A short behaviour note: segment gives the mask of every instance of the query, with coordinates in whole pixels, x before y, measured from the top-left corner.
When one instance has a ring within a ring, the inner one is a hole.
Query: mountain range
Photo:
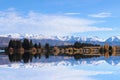
[[[0,35],[0,46],[7,46],[10,39],[23,39],[25,38],[32,39],[34,43],[38,43],[39,41],[43,46],[45,43],[49,43],[51,45],[68,45],[72,44],[77,41],[82,42],[88,43],[97,44],[103,45],[107,43],[107,44],[114,45],[120,45],[120,36],[113,36],[106,39],[102,39],[96,36],[90,37],[73,36],[47,36],[39,34],[21,34],[15,33],[13,34],[8,34]]]

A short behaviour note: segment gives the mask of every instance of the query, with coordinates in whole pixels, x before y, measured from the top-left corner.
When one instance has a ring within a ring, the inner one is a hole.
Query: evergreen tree
[[[33,46],[33,43],[31,39],[30,41],[30,48],[34,47]]]
[[[112,56],[112,46],[109,46],[109,55]]]
[[[8,46],[8,50],[7,48],[8,55],[10,62],[13,62],[12,54],[10,54],[9,49],[13,47],[13,40],[10,40]]]
[[[22,46],[22,42],[20,40],[16,40],[16,49],[20,49]]]
[[[30,43],[28,39],[24,39],[22,45],[25,50],[29,51],[30,49]],[[26,52],[22,55],[23,59],[24,63],[25,63],[29,62],[30,58],[30,52]]]
[[[109,46],[109,51],[112,52],[112,46]]]
[[[8,49],[13,48],[11,49],[15,50],[15,43],[16,45],[15,40],[10,40],[8,45]],[[10,52],[8,52],[8,55],[10,62],[14,62],[15,60],[15,55],[14,57],[15,52],[14,51],[11,55]]]
[[[15,50],[14,57],[14,61],[18,62],[21,61],[21,55],[19,51],[19,50],[22,46],[22,44],[20,40],[14,40],[14,47],[15,45],[14,50]]]
[[[38,47],[40,50],[41,46],[41,43],[39,43]],[[39,60],[41,57],[41,53],[38,54]]]
[[[30,41],[30,49],[34,48],[33,47],[33,43],[31,39]],[[30,61],[31,63],[34,55],[31,53],[30,54]]]
[[[13,40],[10,40],[8,46],[8,48],[13,47]]]
[[[16,41],[14,39],[12,42],[12,48],[14,48],[15,50],[16,46]]]
[[[13,47],[11,48],[15,48],[16,45],[16,41],[14,40],[10,40],[8,46],[8,48]]]
[[[50,47],[48,43],[46,43],[45,46],[45,51],[46,49],[45,56],[47,58],[49,58],[50,51]]]
[[[38,46],[36,42],[34,45],[35,48],[38,48]]]
[[[24,39],[22,45],[25,50],[29,50],[30,48],[30,44],[28,39]]]
[[[41,48],[41,43],[39,43],[38,47]]]
[[[82,47],[80,42],[75,42],[74,45],[75,48],[81,48]]]

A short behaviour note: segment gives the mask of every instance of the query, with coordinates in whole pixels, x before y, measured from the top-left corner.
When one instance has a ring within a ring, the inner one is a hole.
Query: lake
[[[0,50],[0,53],[5,52],[5,50]]]

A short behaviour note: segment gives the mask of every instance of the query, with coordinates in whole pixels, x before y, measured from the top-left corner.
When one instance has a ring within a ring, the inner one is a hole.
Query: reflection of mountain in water
[[[50,63],[56,62],[57,63],[65,61],[63,62],[67,64],[68,64],[68,63],[72,65],[76,65],[89,64],[97,65],[107,63],[111,65],[116,65],[120,64],[120,56],[112,56],[108,58],[102,57],[104,56],[100,57],[94,58],[96,57],[86,59],[82,59],[76,60],[72,57],[66,57],[58,56],[54,56],[56,57],[51,57],[51,58],[46,60],[42,59],[37,61],[38,63],[39,61],[45,63],[52,62]]]
[[[51,56],[47,59],[43,56],[40,58],[42,59],[36,58],[37,59],[33,58],[33,62],[31,63],[41,63],[39,64],[43,63],[42,64],[46,63],[50,63],[51,64],[52,62],[52,65],[89,65],[87,64],[93,65],[97,65],[104,64],[102,65],[106,64],[115,65],[119,65],[120,63],[120,56],[112,56],[108,58],[102,57],[104,56],[100,57],[94,58],[96,57],[83,59],[76,60],[72,57],[68,57],[64,56],[66,57],[60,56]],[[10,65],[10,62],[7,55],[0,55],[0,64],[8,64],[9,63]],[[22,61],[19,63],[24,63]]]
[[[120,63],[120,57],[118,56],[114,57],[112,56],[107,59],[105,59],[107,63],[111,64],[112,65],[116,65]]]

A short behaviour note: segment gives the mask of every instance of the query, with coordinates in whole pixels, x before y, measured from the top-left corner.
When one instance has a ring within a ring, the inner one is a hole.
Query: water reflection
[[[66,66],[69,61],[70,64],[73,65],[86,63],[84,64],[94,64],[95,65],[107,63],[111,65],[120,65],[120,56],[110,56],[107,58],[106,58],[103,56],[99,57],[85,58],[78,59],[77,62],[73,57],[67,56],[50,56],[47,60],[43,55],[39,60],[38,56],[36,59],[34,56],[35,55],[31,55],[26,58],[26,55],[28,55],[28,53],[25,53],[25,55],[23,55],[17,59],[16,57],[15,59],[16,56],[12,54],[12,55],[9,56],[9,59],[6,57],[7,55],[6,56],[0,55],[0,64],[5,64],[9,63],[10,57],[11,56],[15,58],[10,58],[14,60],[14,61],[11,61],[14,62],[15,61],[16,63],[16,61],[21,62],[27,63],[28,62],[32,61],[33,62],[48,63],[56,63],[54,64],[65,61],[66,62],[65,64]]]
[[[73,49],[68,49],[67,51],[67,49],[63,51],[64,50],[60,50],[54,49],[53,50],[47,49],[49,50],[45,49],[47,50],[43,49],[38,49],[34,48],[27,50],[25,50],[22,48],[15,50],[14,51],[11,47],[8,51],[8,55],[10,62],[21,62],[21,61],[25,63],[30,62],[32,62],[33,58],[37,59],[38,57],[40,60],[41,56],[45,56],[46,59],[50,57],[48,56],[54,56],[52,55],[57,56],[63,56],[64,57],[65,56],[74,57],[75,61],[76,60],[87,58],[91,58],[96,57],[96,58],[102,56],[104,56],[106,59],[110,57],[111,56],[119,56],[120,55],[119,52],[112,52],[98,53],[99,52],[93,53],[93,51],[89,52],[89,50],[85,52],[85,51],[78,53],[80,52],[76,50],[76,51],[71,50]],[[62,51],[62,53],[58,53],[61,52]]]
[[[9,59],[9,61],[12,62],[22,62],[26,63],[31,62],[36,59],[36,61],[45,62],[45,61],[54,62],[66,60],[72,62],[71,64],[74,64],[74,61],[76,61],[76,60],[80,62],[78,63],[83,63],[83,61],[86,61],[86,64],[91,64],[93,62],[103,60],[109,64],[114,65],[116,65],[120,63],[120,52],[113,52],[97,53],[95,54],[91,53],[87,54],[89,53],[80,53],[78,54],[72,53],[72,55],[67,55],[70,53],[52,53],[51,51],[47,51],[43,49],[39,49],[25,50],[21,49],[17,50],[10,49],[7,54],[8,54],[8,58],[7,60],[7,57],[6,60],[2,61],[2,59],[5,59],[1,57],[1,54],[0,57],[1,62],[3,62],[8,63],[8,60]],[[54,57],[52,60],[51,57]],[[44,56],[44,60],[43,58]],[[49,58],[50,56],[50,60]],[[0,63],[2,64],[4,63]]]

